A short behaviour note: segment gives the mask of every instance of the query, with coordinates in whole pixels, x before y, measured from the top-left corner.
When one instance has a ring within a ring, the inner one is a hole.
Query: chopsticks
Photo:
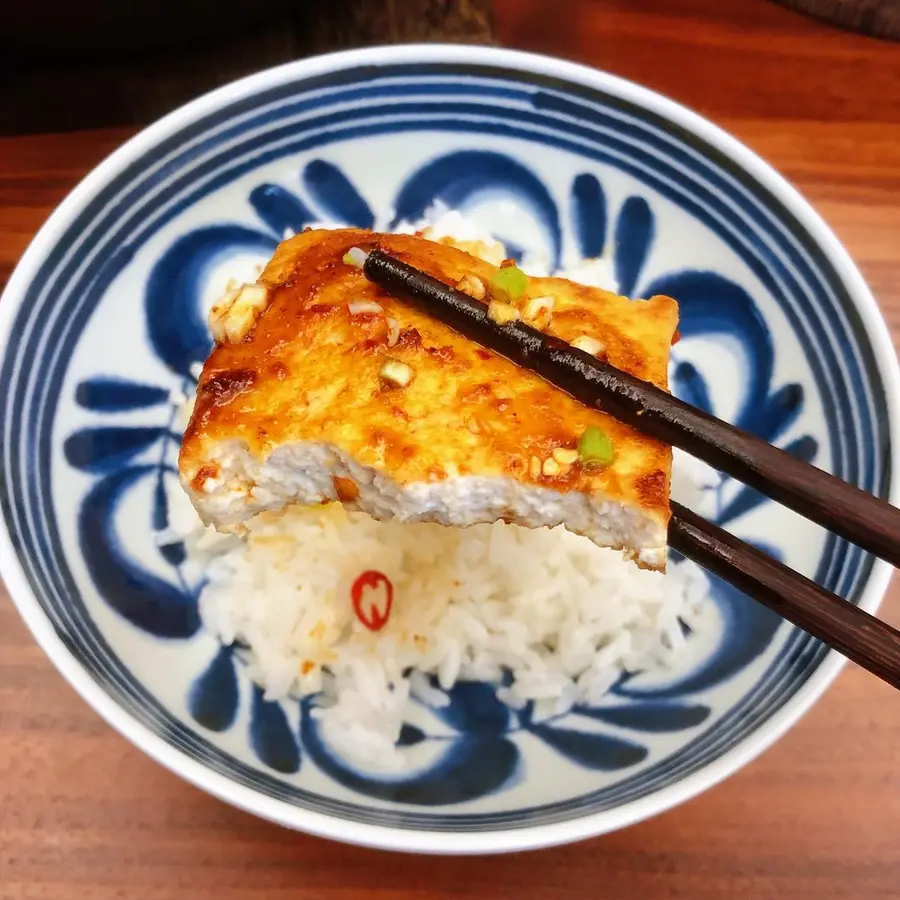
[[[830,592],[761,551],[737,538],[678,503],[672,501],[668,537],[669,546],[729,583],[896,688],[900,689],[900,632],[877,618]]]
[[[489,318],[485,304],[376,248],[367,254],[363,267],[364,275],[392,295],[408,301],[470,339],[532,371],[586,405],[600,409],[649,436],[682,449],[896,566],[900,565],[900,510],[876,497],[682,401],[659,388],[519,321],[502,325]],[[900,688],[900,633],[889,626],[675,503],[668,533],[670,545],[896,687]]]

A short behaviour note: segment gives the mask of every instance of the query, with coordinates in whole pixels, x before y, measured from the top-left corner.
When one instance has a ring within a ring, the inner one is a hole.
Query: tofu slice
[[[480,299],[498,268],[456,247],[410,235],[387,235],[349,229],[306,231],[282,243],[255,285],[228,294],[209,316],[217,344],[203,367],[192,417],[184,435],[179,464],[183,485],[203,520],[223,531],[241,531],[253,516],[294,504],[314,505],[337,500],[376,518],[464,526],[501,520],[533,528],[561,524],[601,546],[621,549],[645,568],[665,569],[671,462],[671,447],[646,437],[601,412],[585,408],[570,396],[369,283],[359,268],[343,259],[351,247],[380,248]],[[524,296],[499,313],[519,316],[545,331],[596,353],[605,353],[612,364],[666,389],[669,351],[677,323],[677,303],[664,296],[638,302],[557,278],[530,278]],[[611,438],[615,456],[610,465],[583,464],[576,453],[580,436],[592,426]]]

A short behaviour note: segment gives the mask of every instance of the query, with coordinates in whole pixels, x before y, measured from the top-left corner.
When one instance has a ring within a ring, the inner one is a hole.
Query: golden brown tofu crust
[[[507,477],[561,492],[580,491],[636,506],[665,526],[669,516],[671,449],[598,411],[587,408],[535,375],[471,341],[370,283],[359,268],[342,261],[349,248],[380,248],[454,286],[467,274],[489,282],[497,268],[454,247],[416,237],[349,230],[303,232],[281,244],[259,279],[270,288],[269,305],[244,341],[217,345],[203,367],[194,411],[184,437],[180,458],[181,474],[197,492],[216,473],[212,450],[219,441],[239,439],[260,459],[289,442],[313,441],[334,444],[364,465],[387,472],[398,485],[470,475]],[[557,278],[529,278],[526,297],[553,296],[555,305],[547,332],[569,342],[586,334],[602,342],[610,364],[667,389],[667,364],[678,315],[676,301],[660,295],[641,302]],[[543,464],[557,448],[575,449],[580,435],[591,425],[600,427],[613,441],[616,460],[609,466],[564,465],[556,474],[536,473],[534,459]],[[405,388],[391,387],[378,374],[387,356],[409,365],[415,376]],[[349,302],[376,301],[385,313],[350,314]],[[399,323],[399,341],[389,348],[387,317]],[[342,484],[337,493],[353,490]]]

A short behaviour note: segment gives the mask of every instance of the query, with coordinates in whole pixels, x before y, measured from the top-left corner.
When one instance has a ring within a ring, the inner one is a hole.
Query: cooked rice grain
[[[205,625],[225,643],[245,643],[250,673],[271,699],[318,694],[318,714],[329,742],[359,763],[390,770],[403,766],[402,750],[395,748],[411,694],[418,702],[440,707],[448,702],[446,693],[460,678],[497,682],[499,699],[516,710],[535,700],[538,718],[563,713],[577,703],[597,703],[625,670],[637,671],[666,663],[683,638],[678,620],[689,603],[682,577],[639,570],[615,551],[598,548],[588,540],[559,528],[532,530],[500,523],[453,530],[438,525],[379,522],[335,504],[313,509],[291,509],[280,515],[265,515],[252,522],[247,540],[212,563],[199,606]],[[350,588],[358,575],[369,568],[385,573],[394,585],[393,605],[388,623],[378,632],[369,631],[354,614]],[[503,673],[510,673],[512,682],[500,687]]]

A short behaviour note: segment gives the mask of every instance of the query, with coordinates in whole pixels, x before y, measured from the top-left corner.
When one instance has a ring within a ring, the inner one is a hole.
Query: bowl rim
[[[0,355],[5,355],[13,322],[25,291],[45,257],[82,206],[122,167],[189,123],[224,106],[285,82],[365,66],[431,62],[477,64],[521,72],[523,76],[553,76],[624,98],[704,139],[777,195],[829,257],[852,298],[872,348],[885,399],[892,448],[900,447],[900,371],[887,326],[865,281],[842,244],[809,202],[783,177],[745,145],[701,115],[651,89],[585,65],[533,53],[489,47],[439,44],[408,44],[329,53],[270,68],[232,82],[183,105],[136,134],[108,156],[79,182],[40,228],[15,267],[0,301]],[[14,603],[37,643],[76,692],[111,726],[165,768],[217,798],[274,823],[339,841],[389,850],[442,854],[482,854],[535,849],[605,834],[666,811],[716,785],[767,749],[807,712],[839,673],[846,660],[831,650],[811,677],[782,708],[730,751],[684,779],[623,806],[557,823],[481,832],[431,832],[355,822],[304,809],[254,791],[188,757],[136,720],[95,682],[61,640],[29,587],[4,520],[0,533],[0,574]],[[862,590],[859,607],[874,613],[885,594],[893,569],[885,562],[876,559]],[[900,452],[893,450],[889,475],[889,500],[900,504]]]

